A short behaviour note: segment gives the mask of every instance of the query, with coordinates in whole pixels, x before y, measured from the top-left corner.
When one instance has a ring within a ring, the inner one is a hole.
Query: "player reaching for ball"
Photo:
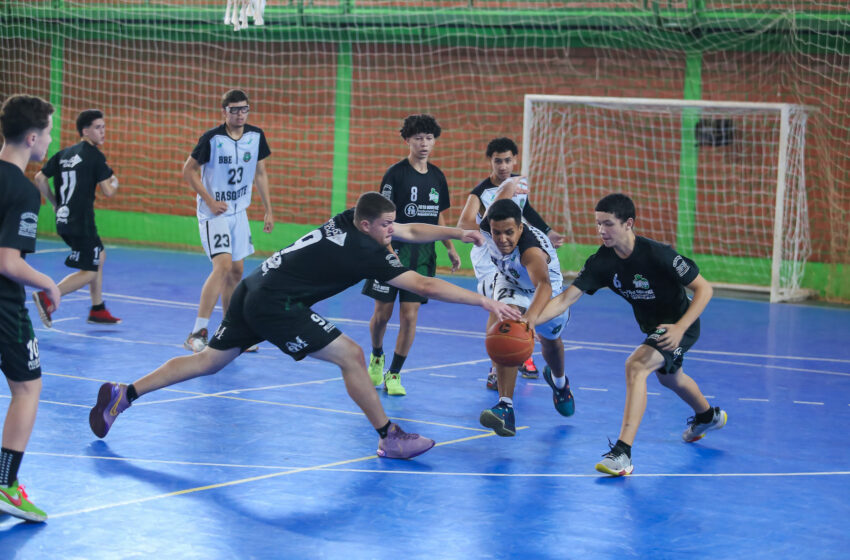
[[[277,252],[237,285],[223,321],[203,351],[170,360],[151,373],[130,384],[104,383],[89,416],[91,430],[99,437],[104,437],[119,414],[141,395],[193,378],[218,372],[252,345],[267,339],[297,361],[308,356],[335,364],[340,368],[349,395],[361,409],[379,434],[378,456],[392,458],[410,458],[425,452],[434,445],[434,441],[416,434],[408,434],[388,419],[368,374],[362,349],[331,322],[313,311],[311,306],[340,292],[366,278],[375,278],[392,286],[442,301],[480,306],[497,316],[518,319],[521,315],[509,306],[436,278],[423,276],[403,266],[396,255],[388,249],[393,238],[418,244],[447,239],[484,242],[478,232],[424,224],[396,224],[395,204],[376,192],[362,194],[354,208],[337,215],[289,246]]]
[[[708,430],[722,428],[727,420],[727,413],[718,407],[711,407],[694,380],[683,372],[682,366],[684,355],[700,336],[699,318],[712,296],[712,287],[701,275],[697,266],[693,261],[679,254],[671,247],[634,234],[635,207],[628,195],[612,194],[600,199],[595,208],[597,229],[603,244],[594,255],[590,256],[573,284],[559,296],[552,299],[540,314],[540,320],[561,316],[585,292],[592,295],[598,289],[608,287],[631,304],[636,319],[646,338],[625,361],[626,401],[619,438],[596,466],[596,470],[616,477],[632,474],[631,448],[646,407],[647,393],[646,379],[654,371],[662,385],[672,390],[695,411],[682,435],[685,442],[693,442],[702,438]],[[694,292],[692,300],[687,297],[686,287]]]
[[[539,337],[545,363],[543,377],[553,390],[553,400],[556,410],[563,416],[574,415],[575,405],[568,379],[564,373],[564,350],[560,335],[570,316],[567,312],[546,321],[539,321],[538,316],[552,296],[561,292],[563,280],[557,255],[548,237],[539,230],[522,222],[521,208],[510,199],[518,185],[518,181],[503,186],[499,197],[504,196],[491,204],[479,227],[485,235],[492,260],[498,269],[494,283],[493,298],[523,311],[523,318]],[[502,437],[516,435],[513,398],[517,372],[517,366],[505,366],[497,363],[495,367],[498,381],[499,401],[494,407],[483,411],[480,416],[480,423]]]
[[[513,171],[517,163],[518,147],[514,141],[506,137],[492,139],[488,144],[485,153],[490,166],[491,174],[475,187],[470,193],[463,209],[457,225],[464,229],[475,229],[483,218],[490,204],[494,201],[501,186],[505,181],[516,176]],[[472,247],[470,255],[478,285],[479,293],[492,297],[493,284],[497,268],[492,263],[487,247]],[[533,208],[528,198],[527,188],[514,193],[512,199],[521,207],[523,220],[546,234],[555,249],[563,245],[564,237],[550,227]],[[537,379],[539,371],[533,361],[533,357],[529,357],[522,365],[519,370],[525,378]],[[491,367],[487,377],[486,388],[497,390],[495,364],[491,363]],[[488,320],[487,329],[493,324]]]

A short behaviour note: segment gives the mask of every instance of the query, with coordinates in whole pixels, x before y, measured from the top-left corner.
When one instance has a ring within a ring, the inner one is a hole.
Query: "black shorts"
[[[664,358],[665,362],[663,366],[657,370],[658,373],[665,374],[671,374],[677,372],[682,366],[684,355],[698,339],[700,334],[700,323],[698,319],[684,334],[679,347],[672,351],[663,350],[658,347],[658,339],[662,333],[657,331],[647,336],[642,344],[650,346],[660,353]]]
[[[22,308],[14,325],[3,325],[10,328],[18,334],[11,338],[0,340],[0,368],[9,380],[20,382],[35,380],[41,377],[41,372],[38,343],[33,331],[32,325],[26,308]],[[8,328],[2,329],[8,333]]]
[[[61,235],[62,238],[71,249],[71,254],[66,258],[65,265],[69,267],[87,271],[97,271],[100,264],[100,255],[104,247],[98,235],[90,236],[68,235]]]
[[[335,325],[307,307],[299,305],[288,305],[271,297],[263,290],[249,291],[243,280],[238,284],[233,294],[225,317],[209,341],[209,347],[218,350],[226,350],[238,347],[242,351],[264,340],[268,341],[296,360],[300,360],[310,354],[320,350],[343,334]]]
[[[413,244],[404,244],[399,246],[397,254],[401,263],[410,269],[426,277],[434,277],[436,272],[436,255],[432,246]],[[410,302],[423,304],[427,303],[428,299],[415,293],[399,289],[374,279],[367,279],[363,286],[362,293],[378,301],[387,302],[394,302],[398,293],[399,302]]]

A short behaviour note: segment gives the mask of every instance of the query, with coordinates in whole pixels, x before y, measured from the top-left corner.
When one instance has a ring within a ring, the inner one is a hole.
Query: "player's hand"
[[[664,331],[658,339],[658,346],[663,350],[672,351],[679,347],[685,331],[686,329],[675,324],[661,324],[656,327],[656,332],[660,331]]]
[[[527,176],[515,176],[507,179],[500,184],[498,193],[497,194],[497,198],[511,198],[518,194],[528,194],[529,190],[527,180]]]
[[[460,239],[461,242],[468,243],[472,243],[476,246],[481,246],[485,244],[485,239],[483,235],[477,230],[463,230]]]
[[[537,340],[538,336],[535,330],[535,325],[534,321],[529,320],[529,318],[525,315],[523,315],[520,320],[522,323],[526,324],[527,328],[531,331],[534,339]]]
[[[220,215],[226,212],[228,208],[227,202],[223,201],[218,201],[212,200],[206,204],[215,215]]]
[[[61,297],[61,293],[58,287],[55,283],[51,283],[51,286],[44,290],[51,303],[48,309],[48,312],[51,313],[58,309],[60,303]]]
[[[550,230],[547,235],[554,248],[558,248],[563,245],[565,241],[565,237],[554,230]]]
[[[519,321],[522,316],[520,311],[513,306],[485,297],[482,306],[485,309],[495,315],[498,321],[509,319]]]
[[[451,272],[453,273],[460,269],[461,264],[461,260],[456,250],[452,249],[447,251],[450,260],[452,265]]]
[[[271,212],[264,213],[264,222],[263,233],[271,233],[274,227],[274,221],[273,216]]]

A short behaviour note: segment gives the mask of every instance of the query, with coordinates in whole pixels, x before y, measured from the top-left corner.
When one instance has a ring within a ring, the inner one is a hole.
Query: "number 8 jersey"
[[[226,125],[223,124],[204,133],[199,140],[191,155],[201,167],[202,183],[209,194],[217,201],[227,202],[228,208],[224,215],[232,215],[245,210],[250,205],[254,178],[258,161],[267,157],[271,153],[263,131],[259,128],[248,124],[244,125],[242,137],[236,140],[228,135]],[[199,220],[207,220],[216,216],[200,196],[197,196],[197,216]]]

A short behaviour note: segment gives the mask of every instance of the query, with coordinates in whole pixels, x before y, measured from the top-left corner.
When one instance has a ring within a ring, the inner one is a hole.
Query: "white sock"
[[[566,385],[566,376],[564,375],[560,377],[555,377],[553,374],[552,379],[556,387],[556,388],[561,389],[565,387]]]
[[[197,333],[200,329],[207,328],[209,322],[209,318],[196,317],[195,324],[192,333]]]
[[[507,397],[500,397],[500,402],[504,403],[511,407],[513,406],[513,402],[511,398]]]

